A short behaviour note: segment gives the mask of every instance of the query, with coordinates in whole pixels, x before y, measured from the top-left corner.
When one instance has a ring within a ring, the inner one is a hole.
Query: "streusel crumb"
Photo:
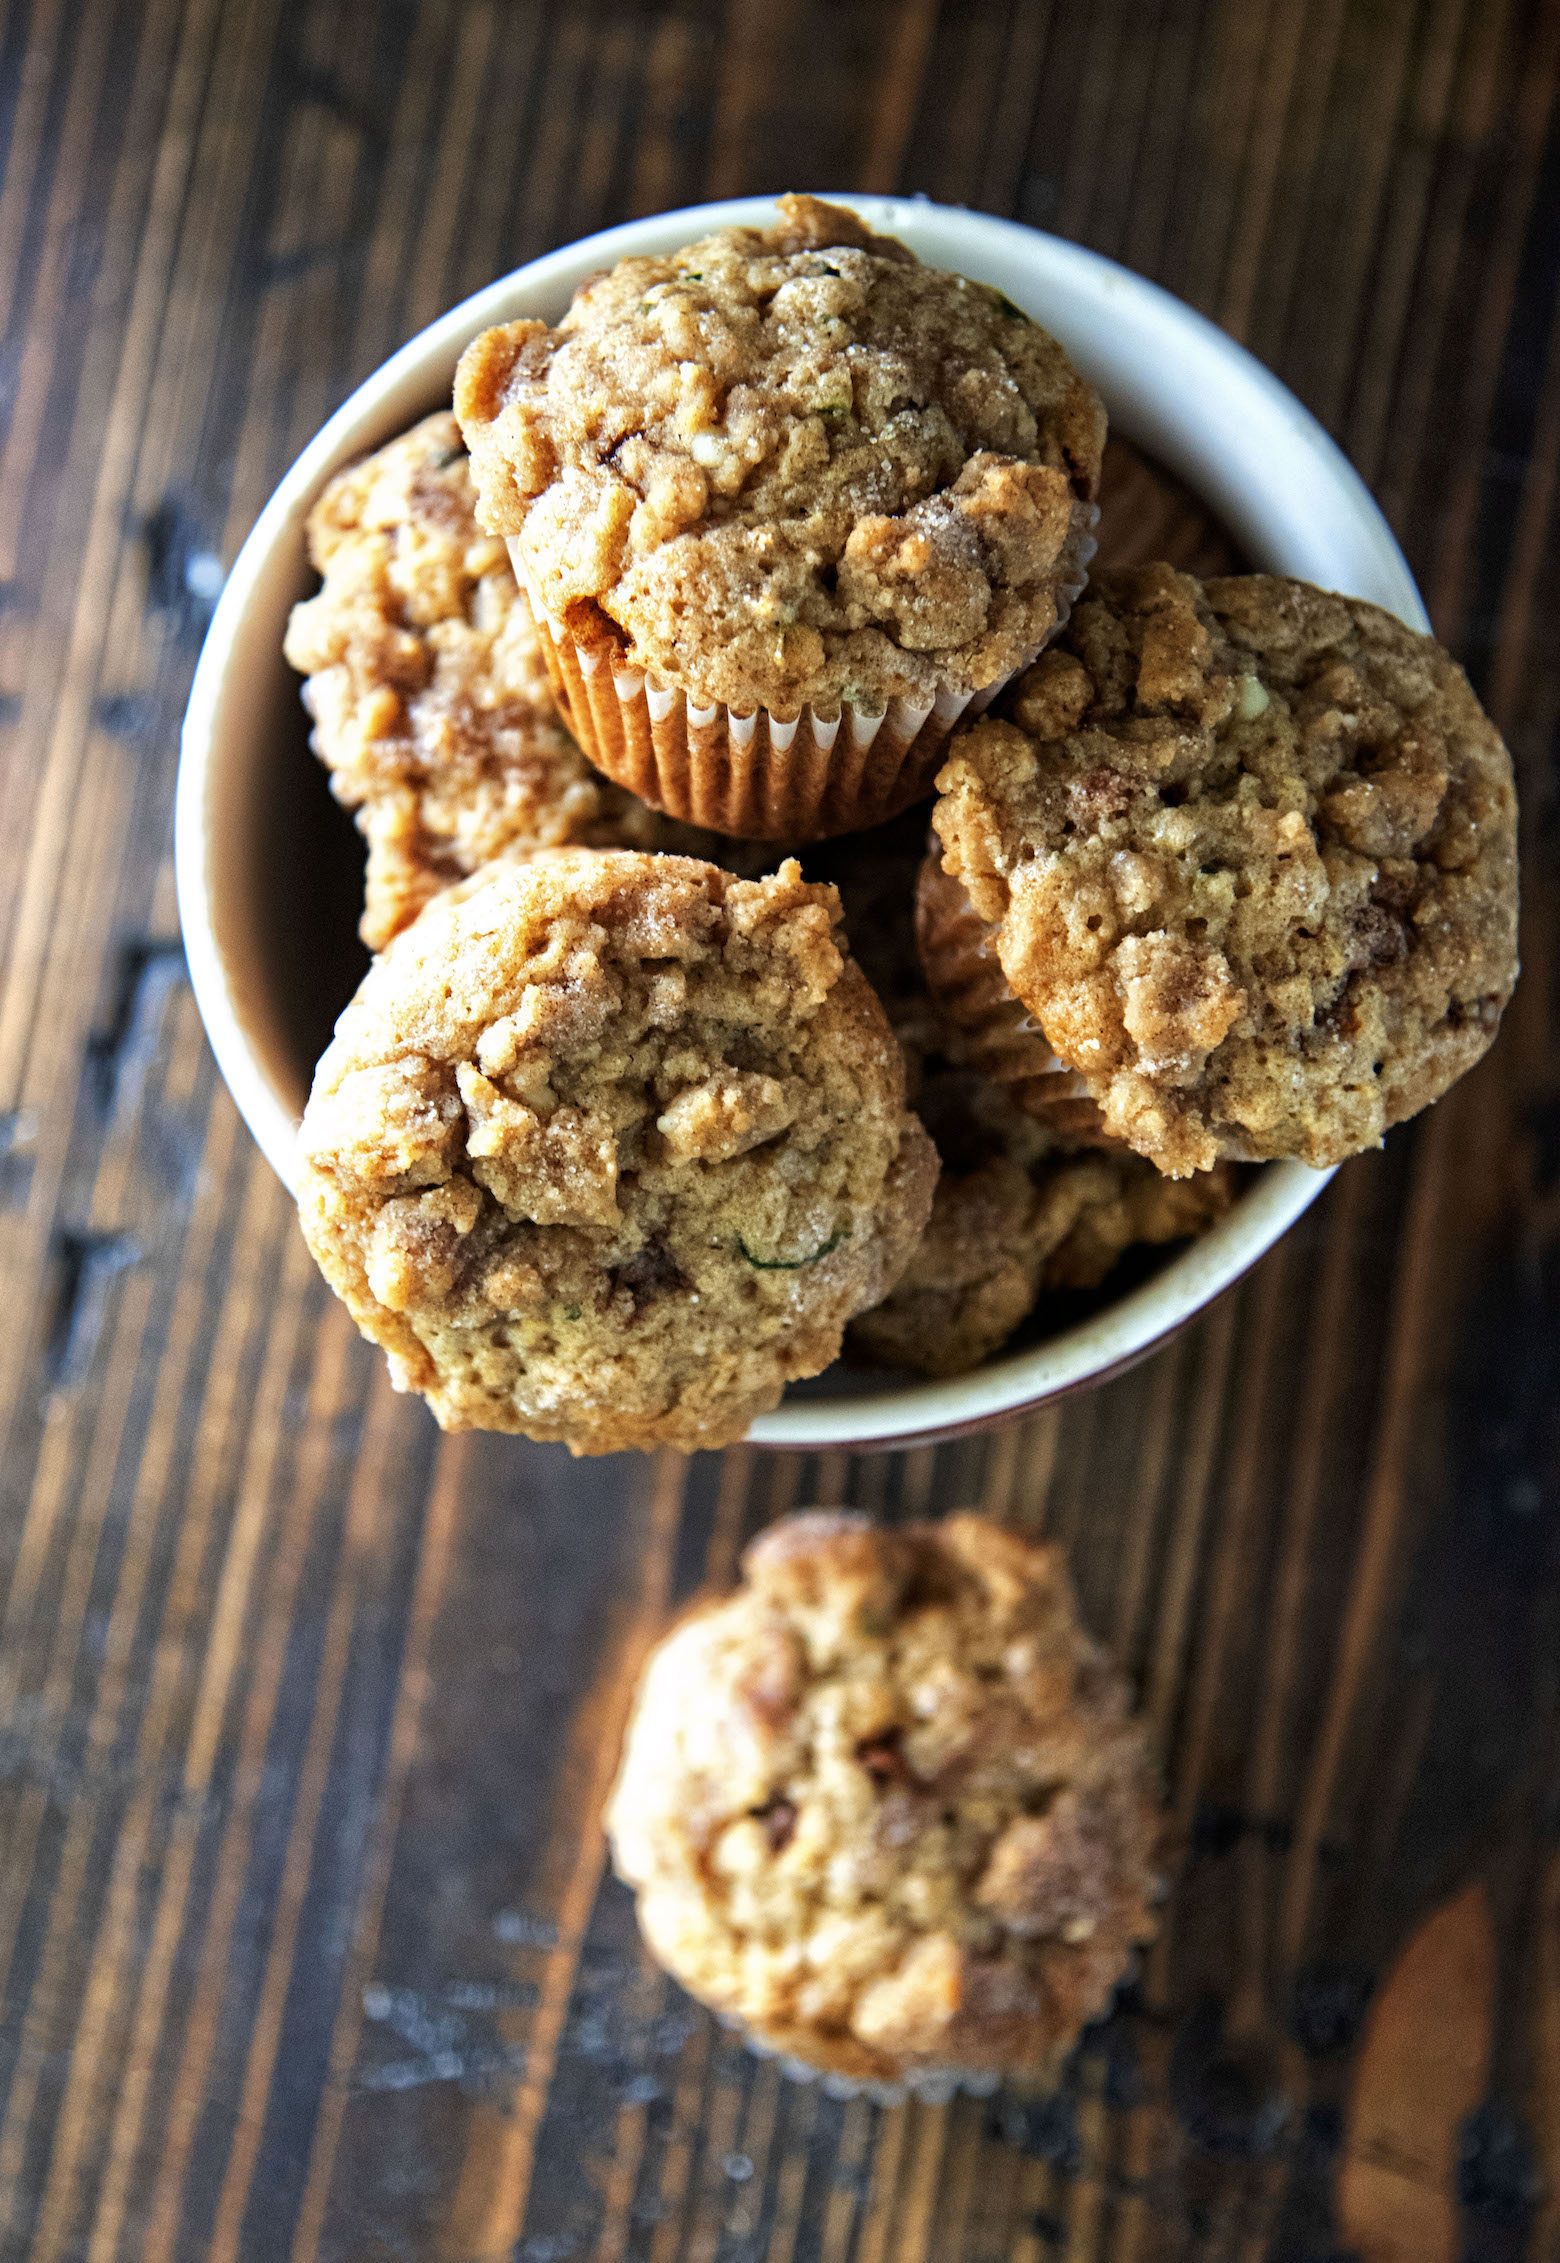
[[[1027,1113],[1006,1089],[979,1075],[943,1070],[924,1078],[916,1104],[943,1162],[930,1219],[899,1282],[880,1305],[855,1319],[847,1334],[848,1351],[878,1366],[943,1377],[966,1373],[999,1351],[1048,1290],[1088,1290],[1102,1284],[1131,1247],[1166,1245],[1198,1236],[1226,1213],[1235,1197],[1238,1173],[1229,1163],[1174,1181],[1131,1152],[1079,1152],[1053,1121]]]
[[[313,744],[339,800],[354,810],[369,852],[362,940],[379,949],[438,892],[497,856],[570,843],[647,848],[708,856],[714,839],[675,825],[593,771],[558,719],[529,608],[514,579],[504,542],[477,527],[470,463],[453,413],[435,414],[331,481],[308,518],[308,554],[324,580],[320,593],[293,608],[285,645],[287,660],[305,676]]]

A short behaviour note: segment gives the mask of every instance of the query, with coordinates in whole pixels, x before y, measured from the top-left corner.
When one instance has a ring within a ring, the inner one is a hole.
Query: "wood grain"
[[[413,2255],[455,2263],[1081,2263],[1555,2256],[1559,2222],[1560,1083],[1555,1044],[1560,418],[1560,9],[1553,0],[1033,0],[79,0],[13,0],[0,28],[0,1269],[13,1315],[0,1391],[0,2263],[380,2263]],[[1496,1053],[1431,1116],[1353,1165],[1248,1283],[1141,1371],[999,1435],[893,1457],[709,1455],[586,1465],[505,1439],[444,1440],[386,1381],[323,1290],[207,1056],[178,954],[169,837],[178,720],[215,584],[286,463],[345,392],[420,324],[518,260],[635,212],[792,184],[918,190],[1048,226],[1149,273],[1253,345],[1331,427],[1383,499],[1432,608],[1512,742],[1525,800],[1525,977]],[[906,1517],[970,1501],[1067,1545],[1085,1610],[1143,1690],[1188,1852],[1160,1939],[1057,2093],[883,2111],[786,2080],[707,2023],[647,1961],[602,1853],[598,1813],[636,1665],[671,1607],[728,1579],[752,1530],[810,1500]]]

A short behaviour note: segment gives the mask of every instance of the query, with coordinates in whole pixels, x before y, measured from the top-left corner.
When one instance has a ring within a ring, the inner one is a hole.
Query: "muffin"
[[[1081,1152],[1051,1125],[1015,1104],[1012,1090],[978,1075],[943,1069],[925,1077],[916,1106],[943,1162],[930,1217],[904,1272],[883,1302],[851,1323],[845,1343],[851,1357],[877,1366],[945,1378],[966,1374],[997,1352],[1048,1292],[1096,1289],[1132,1248],[1164,1245],[1196,1237],[1228,1212],[1236,1192],[1237,1171],[1227,1163],[1178,1182],[1128,1151]]]
[[[1160,1817],[1147,1745],[1118,1671],[1078,1624],[1061,1556],[972,1513],[890,1531],[856,1515],[818,1511],[785,1518],[748,1547],[739,1591],[695,1609],[653,1652],[642,1679],[606,1821],[617,1871],[637,1892],[639,1922],[652,1953],[690,1992],[769,2050],[849,2083],[948,2087],[958,2077],[1050,2076],[1084,2025],[1103,2010],[1137,1943],[1152,1934]]]
[[[312,745],[328,769],[336,798],[355,810],[368,852],[362,939],[378,950],[437,893],[498,855],[575,842],[710,855],[715,839],[670,822],[594,772],[558,719],[530,610],[515,581],[503,542],[477,527],[470,465],[453,412],[431,416],[331,481],[308,517],[307,549],[324,587],[292,610],[285,646],[288,661],[307,678],[303,698],[313,720]]]
[[[1516,801],[1509,755],[1453,660],[1377,607],[1272,576],[1197,580],[1158,564],[1097,577],[1064,635],[1016,688],[1005,720],[982,720],[958,738],[940,775],[934,820],[947,869],[995,931],[996,954],[1009,986],[1099,1107],[1105,1129],[1178,1177],[1232,1156],[1334,1165],[1441,1095],[1490,1046],[1517,973]]]
[[[784,197],[772,229],[730,228],[672,254],[629,259],[581,288],[559,328],[522,320],[483,333],[461,359],[454,400],[472,456],[484,526],[505,537],[530,592],[562,707],[590,757],[624,786],[673,815],[737,835],[814,839],[881,821],[927,793],[947,731],[1038,651],[1064,616],[1087,567],[1104,435],[1104,409],[1052,337],[993,289],[922,265],[903,244],[872,234],[852,213],[807,197]]]
[[[364,1333],[386,1349],[395,1387],[423,1393],[443,1427],[512,1430],[588,1453],[667,1444],[688,1449],[735,1440],[794,1378],[816,1373],[836,1356],[846,1322],[893,1286],[928,1215],[937,1166],[930,1140],[904,1105],[903,1063],[876,998],[843,947],[835,891],[805,883],[793,861],[768,880],[744,881],[695,859],[579,849],[496,865],[436,897],[371,967],[319,1066],[300,1134],[299,1216],[312,1253]]]

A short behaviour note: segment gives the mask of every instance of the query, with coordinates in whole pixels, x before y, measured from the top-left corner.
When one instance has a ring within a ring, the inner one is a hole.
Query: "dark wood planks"
[[[1549,2252],[1560,2220],[1560,1965],[1555,1950],[1557,1225],[1553,858],[1560,342],[1555,204],[1560,15],[1549,0],[1259,0],[1075,8],[1000,0],[579,7],[572,0],[22,0],[0,34],[0,1258],[14,1318],[0,1390],[0,2258],[610,2258],[866,2262]],[[280,470],[344,391],[425,319],[520,258],[632,212],[793,183],[920,189],[1049,225],[1150,272],[1250,341],[1328,422],[1384,497],[1437,617],[1513,740],[1528,825],[1527,975],[1496,1056],[1430,1119],[1354,1166],[1248,1285],[1141,1372],[999,1436],[905,1456],[571,1463],[503,1440],[444,1441],[385,1382],[326,1296],[206,1057],[177,954],[168,829],[177,720],[211,590]],[[1140,1682],[1190,1847],[1184,1882],[1134,1993],[1081,2057],[1062,2096],[882,2112],[786,2082],[698,2019],[643,1959],[596,1824],[633,1672],[671,1604],[730,1575],[746,1534],[811,1499],[914,1515],[969,1500],[1067,1542],[1086,1610]],[[1463,2087],[1429,2081],[1455,2006]]]

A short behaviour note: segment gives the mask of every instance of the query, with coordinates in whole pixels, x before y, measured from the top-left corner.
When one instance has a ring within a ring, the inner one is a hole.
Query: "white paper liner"
[[[944,686],[929,702],[893,698],[880,713],[850,705],[783,718],[762,707],[740,714],[721,702],[703,706],[638,669],[613,665],[605,651],[580,646],[547,610],[528,570],[517,537],[507,543],[514,571],[527,591],[555,696],[589,760],[614,781],[675,818],[738,838],[803,843],[881,823],[930,794],[948,739],[961,719],[982,714],[1013,676],[1032,663],[1043,645],[1024,653],[1012,669],[970,694]],[[1091,531],[1076,538],[1050,639],[1066,623],[1097,545]]]

